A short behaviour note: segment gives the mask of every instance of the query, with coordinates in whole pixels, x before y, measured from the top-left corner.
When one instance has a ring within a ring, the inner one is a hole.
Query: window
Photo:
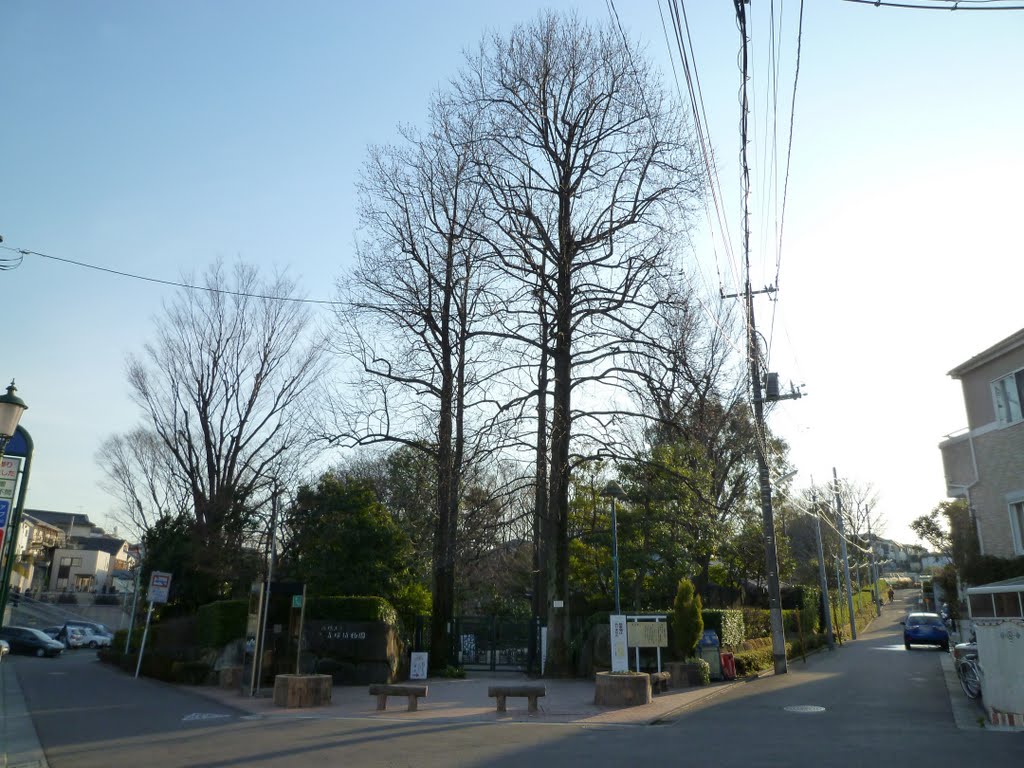
[[[1009,503],[1009,507],[1011,526],[1011,534],[1015,553],[1019,555],[1024,555],[1024,500]]]
[[[1024,416],[1021,405],[1024,388],[1024,370],[1021,370],[994,381],[992,386],[996,417],[1000,423],[1009,424],[1021,421]]]

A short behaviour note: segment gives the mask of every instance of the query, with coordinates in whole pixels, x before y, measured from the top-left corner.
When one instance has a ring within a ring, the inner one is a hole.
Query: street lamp
[[[10,535],[4,536],[4,526],[0,525],[0,593],[0,624],[2,624],[6,608],[7,598],[20,521],[20,513],[23,502],[24,487],[19,495],[19,503],[12,516],[10,508],[13,502],[13,489],[16,484],[16,479],[12,484],[11,499],[4,500],[9,519],[4,522]],[[1,462],[9,442],[16,434],[21,416],[27,408],[25,402],[16,395],[16,389],[13,379],[5,394],[0,397],[0,460]],[[26,462],[22,483],[27,483],[28,464]],[[30,456],[31,442],[25,434],[29,449],[27,455]],[[3,557],[6,548],[7,555]]]
[[[611,498],[611,520],[613,543],[613,570],[615,614],[621,616],[620,604],[619,571],[617,536],[616,499],[625,499],[625,493],[622,488],[615,480],[608,482],[600,494],[603,498]]]
[[[16,395],[16,388],[13,380],[7,389],[6,394],[0,397],[0,458],[1,458],[9,440],[14,436],[22,414],[28,407],[24,401]]]

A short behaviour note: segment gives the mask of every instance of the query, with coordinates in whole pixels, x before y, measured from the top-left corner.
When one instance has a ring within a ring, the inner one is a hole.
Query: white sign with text
[[[627,628],[625,615],[611,615],[610,619],[612,668],[611,672],[628,672]]]

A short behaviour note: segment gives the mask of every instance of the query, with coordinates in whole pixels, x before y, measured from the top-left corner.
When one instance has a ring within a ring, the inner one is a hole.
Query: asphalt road
[[[681,712],[657,725],[601,727],[537,722],[521,723],[370,721],[364,718],[325,718],[314,713],[293,719],[246,719],[244,714],[184,688],[131,677],[98,662],[90,651],[74,652],[56,660],[19,657],[16,661],[19,679],[51,768],[194,766],[200,768],[227,766],[497,766],[501,767],[662,765],[683,766],[863,766],[867,764],[933,766],[1024,765],[1024,733],[995,732],[979,727],[957,728],[940,664],[941,650],[903,649],[896,608],[888,608],[873,630],[837,651],[791,662],[789,675],[756,680]]]

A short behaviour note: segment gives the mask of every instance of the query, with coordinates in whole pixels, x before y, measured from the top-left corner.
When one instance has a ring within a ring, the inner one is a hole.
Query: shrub
[[[195,685],[202,685],[208,682],[211,672],[211,666],[205,662],[195,661],[179,662],[171,663],[170,673],[174,682]]]
[[[60,604],[78,604],[77,596],[73,593],[67,592],[63,592],[58,595],[57,602]]]
[[[673,608],[673,616],[672,621],[677,651],[685,658],[692,655],[695,647],[703,632],[702,605],[700,595],[696,594],[692,581],[684,578],[679,581]]]
[[[97,594],[94,599],[94,605],[120,605],[120,600],[116,594]]]
[[[234,640],[244,637],[248,613],[248,600],[222,600],[201,606],[198,610],[198,634],[199,644],[205,648],[220,648]]]
[[[745,638],[745,624],[743,611],[737,610],[705,609],[702,613],[703,625],[705,629],[715,630],[723,647],[734,648],[739,646]]]
[[[695,660],[700,685],[705,686],[710,685],[710,666],[708,662],[703,659],[699,658]]]

